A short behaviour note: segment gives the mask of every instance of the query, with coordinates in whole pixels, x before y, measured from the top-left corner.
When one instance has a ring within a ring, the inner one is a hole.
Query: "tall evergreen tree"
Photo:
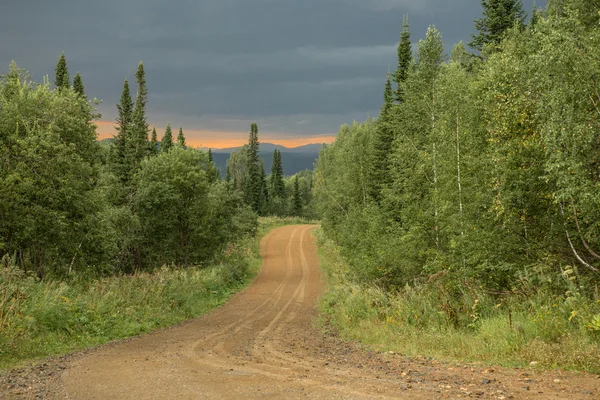
[[[270,198],[263,160],[261,158],[260,162],[261,166],[260,167],[260,197],[261,211],[261,215],[267,215],[270,210]]]
[[[75,76],[73,82],[73,87],[75,91],[79,96],[84,97],[85,97],[84,85],[83,84],[81,76],[78,71]]]
[[[539,20],[539,15],[540,11],[537,6],[536,1],[534,0],[530,19],[529,23],[529,27],[534,28],[537,23]]]
[[[184,148],[186,147],[186,143],[182,128],[180,125],[178,136],[177,139],[177,145],[182,148]]]
[[[384,94],[384,103],[382,106],[379,118],[377,122],[377,128],[374,140],[372,154],[372,164],[370,170],[370,194],[373,199],[379,202],[382,189],[390,182],[389,163],[389,157],[394,139],[394,132],[392,124],[393,93],[390,74],[388,72]]]
[[[148,150],[148,132],[149,128],[146,118],[146,106],[148,97],[148,93],[146,85],[145,72],[141,61],[136,72],[137,93],[132,118],[132,126],[129,144],[129,153],[132,160],[132,168],[137,169],[142,159],[145,157]]]
[[[128,81],[129,80],[125,79],[120,102],[117,106],[118,113],[116,130],[117,130],[114,155],[116,158],[114,162],[117,174],[123,183],[128,180],[129,169],[127,166],[127,144],[132,122],[133,104],[130,93]]]
[[[211,184],[220,181],[220,173],[213,159],[212,151],[210,148],[208,151],[208,159],[209,163],[208,174],[209,181]]]
[[[474,21],[478,33],[472,36],[472,40],[468,45],[481,52],[486,44],[499,44],[502,40],[506,31],[511,28],[516,24],[524,27],[526,17],[521,0],[481,0],[481,4],[483,9],[483,17]]]
[[[55,70],[55,80],[54,82],[56,87],[60,90],[64,88],[68,88],[70,85],[67,64],[65,55],[63,50],[60,56],[57,63]]]
[[[259,146],[258,133],[258,125],[252,122],[251,131],[249,135],[248,151],[247,156],[246,177],[244,185],[244,196],[246,201],[252,208],[255,212],[260,213],[262,210],[261,197],[262,199],[262,180],[260,168]]]
[[[275,148],[273,156],[273,161],[270,179],[271,181],[270,183],[274,199],[275,197],[284,199],[285,193],[285,184],[283,178],[283,169],[281,156],[281,152]]]
[[[156,129],[157,128],[153,127],[151,138],[148,148],[149,155],[152,156],[157,155],[158,149],[157,150],[158,142]]]
[[[301,192],[300,194],[299,180],[298,175],[296,175],[294,179],[293,198],[292,205],[293,207],[292,212],[294,216],[301,216],[303,208],[302,201]]]
[[[166,128],[165,133],[161,141],[160,148],[161,153],[165,153],[170,151],[173,147],[173,140],[172,129],[170,123],[168,123]]]
[[[231,172],[230,167],[228,164],[226,167],[226,173],[225,180],[228,184],[231,180],[232,178],[231,176]]]
[[[410,38],[410,28],[408,18],[408,16],[404,16],[399,45],[398,46],[398,67],[394,74],[393,79],[397,86],[395,93],[395,100],[400,103],[404,102],[403,85],[407,78],[412,59],[412,50]]]

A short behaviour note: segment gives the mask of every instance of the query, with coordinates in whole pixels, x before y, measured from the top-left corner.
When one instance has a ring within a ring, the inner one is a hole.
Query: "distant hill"
[[[283,153],[318,153],[321,148],[324,144],[310,144],[297,147],[293,148],[288,148],[284,146],[272,144],[273,143],[260,143],[260,151],[263,152],[272,154],[275,149],[279,150]],[[225,153],[229,154],[240,149],[241,145],[237,147],[228,148],[220,149],[212,149],[212,153]]]
[[[318,156],[319,152],[323,145],[321,144],[310,144],[294,148],[289,148],[279,145],[268,143],[261,143],[259,156],[264,160],[265,172],[270,175],[272,164],[273,151],[276,149],[280,150],[282,154],[282,162],[285,176],[290,176],[307,169],[313,169]],[[223,178],[226,173],[226,162],[232,152],[239,150],[241,146],[237,147],[220,149],[212,149],[213,159]],[[108,143],[114,141],[114,138],[109,138],[99,141]]]
[[[273,150],[278,149],[282,154],[282,162],[285,176],[293,175],[301,171],[314,168],[314,164],[323,145],[321,144],[311,144],[293,148],[287,148],[287,147],[270,143],[261,143],[259,156],[264,160],[265,172],[270,175],[272,164]],[[239,150],[241,146],[237,147],[220,149],[212,149],[213,160],[224,178],[226,171],[226,162],[232,152]]]
[[[318,152],[308,153],[291,153],[282,151],[282,161],[284,173],[287,176],[293,175],[301,171],[314,168],[314,164],[318,156]],[[224,177],[226,172],[226,163],[231,153],[225,153],[213,152],[213,160],[221,173],[221,176]],[[271,170],[273,153],[269,152],[261,151],[259,155],[264,160],[265,170],[268,176]]]

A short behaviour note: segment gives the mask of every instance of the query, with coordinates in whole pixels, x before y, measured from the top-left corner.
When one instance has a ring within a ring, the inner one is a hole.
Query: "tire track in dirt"
[[[432,399],[460,398],[497,399],[600,399],[600,379],[592,375],[558,372],[539,373],[529,370],[487,368],[477,365],[446,364],[423,358],[409,359],[396,355],[374,353],[312,327],[316,316],[315,304],[325,286],[318,268],[315,240],[310,232],[315,226],[299,225],[280,228],[267,235],[261,243],[262,269],[253,284],[212,313],[184,324],[130,340],[101,347],[65,362],[65,369],[47,393],[62,399],[275,399],[371,399],[375,398]]]

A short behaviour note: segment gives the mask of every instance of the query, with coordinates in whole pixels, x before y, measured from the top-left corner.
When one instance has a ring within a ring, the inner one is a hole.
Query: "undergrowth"
[[[125,276],[117,276],[98,279],[75,277],[67,281],[40,281],[35,277],[24,273],[5,259],[4,266],[0,266],[0,369],[12,368],[23,362],[60,354],[148,332],[193,318],[208,312],[222,304],[251,281],[259,271],[261,263],[259,251],[260,239],[273,228],[288,224],[305,222],[297,219],[261,218],[256,236],[243,238],[237,243],[229,245],[226,251],[211,266],[187,268],[164,266],[151,273],[146,272]]]
[[[453,282],[444,276],[390,293],[378,287],[358,284],[336,245],[317,230],[321,267],[328,275],[328,289],[320,302],[320,310],[329,322],[343,337],[362,342],[382,351],[392,351],[409,356],[428,356],[451,362],[479,362],[509,366],[533,366],[544,369],[564,369],[600,373],[600,298],[596,292],[596,299],[583,298],[578,290],[576,274],[568,268],[563,271],[561,278],[566,280],[568,289],[562,296],[551,296],[542,291],[529,291],[527,297],[518,293],[502,296],[486,294],[481,288],[468,282]]]

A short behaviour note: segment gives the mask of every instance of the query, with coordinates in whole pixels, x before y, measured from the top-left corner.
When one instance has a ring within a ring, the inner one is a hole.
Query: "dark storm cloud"
[[[403,14],[410,14],[413,41],[424,36],[428,24],[434,24],[442,32],[447,48],[460,40],[469,41],[474,19],[481,15],[480,2],[476,0],[186,0],[173,1],[141,0],[128,1],[106,0],[99,2],[72,0],[45,1],[44,0],[5,1],[0,12],[0,63],[5,69],[13,58],[37,80],[46,74],[51,76],[60,51],[65,50],[72,76],[76,71],[82,72],[87,93],[103,100],[102,110],[106,119],[112,119],[124,77],[132,80],[138,61],[144,60],[150,92],[150,120],[162,124],[166,118],[188,126],[200,124],[217,130],[225,117],[246,123],[246,119],[260,120],[283,133],[332,133],[345,118],[364,119],[368,114],[375,115],[380,105],[385,72],[395,69],[396,47]],[[530,10],[531,1],[525,1],[525,9]]]

